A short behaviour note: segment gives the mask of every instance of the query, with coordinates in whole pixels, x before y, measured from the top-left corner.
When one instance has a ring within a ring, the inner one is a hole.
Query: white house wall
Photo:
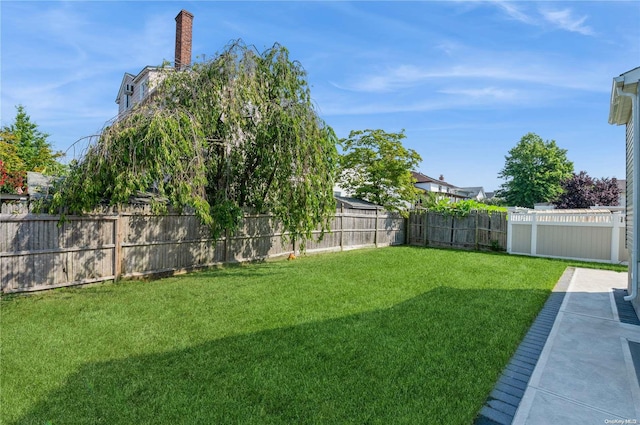
[[[156,88],[159,83],[164,77],[163,70],[151,69],[146,68],[133,80],[136,87],[137,92],[135,96],[136,104],[142,101],[152,91]]]
[[[631,118],[626,125],[626,193],[633,194],[633,126],[633,121]],[[625,198],[626,210],[626,223],[628,223],[626,230],[626,247],[631,250],[633,243],[633,226],[629,225],[629,224],[633,223],[634,203],[629,201],[627,204]],[[628,199],[633,200],[632,196]]]
[[[448,189],[447,191],[447,186],[442,185],[438,185],[434,183],[416,183],[415,185],[417,188],[425,190],[429,192],[444,193],[449,193]]]
[[[118,114],[120,116],[122,115],[146,98],[158,85],[164,77],[165,69],[157,69],[154,67],[146,67],[136,76],[131,76],[128,73],[123,80],[119,94],[118,103],[119,107]],[[132,95],[127,95],[123,87],[128,84],[132,84],[134,88]],[[127,104],[127,96],[129,96],[129,100]]]
[[[118,104],[119,106],[118,115],[120,115],[124,112],[131,107],[133,100],[133,96],[130,96],[129,108],[127,106],[127,101],[126,99],[127,95],[123,87],[129,84],[129,85],[133,83],[133,77],[126,75],[122,82],[121,87],[119,94]]]

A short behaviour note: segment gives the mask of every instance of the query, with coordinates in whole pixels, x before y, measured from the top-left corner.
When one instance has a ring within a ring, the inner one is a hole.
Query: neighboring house
[[[626,204],[626,185],[627,183],[625,179],[621,180],[617,179],[617,184],[619,193],[618,198],[618,205],[621,206],[625,206]]]
[[[640,66],[613,79],[608,123],[626,126],[626,194],[630,195],[625,197],[632,201],[626,203],[626,243],[630,253],[630,268],[628,289],[629,295],[624,299],[631,301],[637,313],[640,313],[640,297],[638,296],[640,239],[640,215],[635,212],[639,209],[640,195],[640,108],[639,102],[640,80]]]
[[[350,209],[371,210],[383,210],[384,207],[360,199],[349,197],[333,195],[336,201],[336,206],[338,210]]]
[[[340,186],[338,185],[340,184],[336,183],[333,188],[333,190],[334,196],[338,197],[342,196],[343,197],[350,197],[354,194],[350,191],[348,191]]]
[[[53,188],[56,178],[52,176],[48,176],[41,173],[35,172],[27,172],[27,186],[29,189],[29,195],[30,199],[36,199],[49,196]]]
[[[123,116],[136,105],[143,101],[162,79],[163,68],[157,67],[147,66],[136,75],[125,73],[121,83],[119,92],[115,101],[119,106],[118,112],[118,116]]]
[[[445,181],[442,174],[437,180],[419,172],[412,171],[412,177],[416,180],[415,187],[424,191],[427,192],[435,193],[438,200],[443,199],[448,199],[453,202],[468,199],[474,199],[479,201],[487,198],[485,193],[483,187],[458,187]]]
[[[496,197],[496,192],[486,192],[484,194],[487,198],[485,199],[489,200],[492,199]]]
[[[122,117],[136,105],[140,103],[149,96],[163,77],[164,73],[168,71],[168,68],[152,66],[146,66],[136,75],[125,73],[121,82],[120,88],[115,101],[119,106],[118,117]],[[175,70],[182,70],[188,68],[191,63],[192,31],[193,19],[194,15],[185,10],[182,10],[176,17]]]
[[[488,197],[484,191],[483,187],[461,187],[463,188],[459,188],[459,191],[466,194],[467,199],[472,199],[477,201],[481,201],[487,199]]]

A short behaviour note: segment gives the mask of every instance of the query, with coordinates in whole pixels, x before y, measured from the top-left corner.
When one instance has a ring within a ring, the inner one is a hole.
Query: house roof
[[[133,82],[137,84],[142,78],[151,72],[156,71],[157,71],[164,68],[161,67],[153,66],[146,66],[134,77]],[[164,69],[170,70],[174,69],[168,67]]]
[[[115,100],[116,103],[119,103],[123,91],[126,84],[132,81],[135,77],[133,74],[125,72],[121,82],[117,96]]]
[[[484,189],[481,185],[480,187],[465,187],[459,188],[461,192],[462,191],[467,192],[469,197],[476,197],[478,194],[483,193],[486,197],[486,192],[485,194]]]
[[[373,210],[378,209],[383,209],[383,207],[379,205],[365,201],[360,199],[349,197],[338,196],[334,196],[337,201],[341,203],[350,208],[357,209]]]
[[[116,100],[116,103],[119,103],[122,95],[122,93],[126,84],[138,84],[140,80],[151,72],[160,70],[163,67],[153,66],[145,66],[138,74],[134,75],[130,73],[125,73],[121,82],[121,83]],[[173,68],[171,68],[165,68],[169,70]]]
[[[444,186],[457,189],[458,187],[443,180],[436,179],[428,176],[419,172],[412,171],[411,173],[413,177],[416,181],[416,183],[433,183]]]
[[[613,79],[612,91],[611,94],[609,118],[609,124],[614,124],[621,125],[629,122],[632,108],[632,100],[627,96],[621,95],[620,92],[638,94],[638,88],[640,80],[640,67],[637,67]]]

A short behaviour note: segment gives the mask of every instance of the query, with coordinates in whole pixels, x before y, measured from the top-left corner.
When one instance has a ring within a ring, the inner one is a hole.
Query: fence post
[[[537,253],[537,214],[535,213],[531,213],[532,218],[531,225],[531,250],[530,255],[534,257]]]
[[[411,229],[411,215],[405,219],[403,219],[404,229],[404,245],[410,245],[411,243],[410,233]]]
[[[375,210],[375,226],[374,233],[374,246],[377,247],[378,247],[378,212],[379,211],[377,207]]]
[[[229,252],[230,248],[229,243],[229,233],[228,229],[225,229],[224,236],[224,263],[229,263]]]
[[[423,246],[426,247],[428,243],[427,233],[428,231],[428,227],[427,229],[428,223],[428,216],[430,213],[429,211],[425,211],[424,215],[423,232]]]
[[[478,251],[479,251],[479,244],[478,240],[479,232],[479,212],[477,211],[475,211],[475,250]]]
[[[122,273],[122,230],[121,219],[122,217],[118,208],[116,211],[117,214],[114,223],[114,266],[113,264],[114,279],[115,281],[119,280]]]
[[[612,215],[612,225],[611,232],[612,230],[611,245],[611,259],[612,263],[619,263],[619,249],[620,237],[621,219],[622,215],[621,212],[614,212]]]
[[[506,250],[507,248],[507,253],[511,254],[512,252],[512,247],[513,229],[512,225],[513,221],[511,212],[507,212],[507,243]]]
[[[343,224],[344,218],[344,204],[341,205],[340,216],[340,251],[344,250],[344,244],[343,240],[344,236],[344,222]]]

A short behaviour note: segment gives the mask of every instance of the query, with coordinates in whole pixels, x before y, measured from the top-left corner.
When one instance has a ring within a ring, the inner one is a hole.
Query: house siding
[[[134,107],[140,103],[152,93],[165,77],[164,68],[146,67],[137,75],[133,76],[127,74],[122,83],[118,100],[119,108],[118,115],[121,117]],[[134,85],[133,93],[129,98],[127,103],[127,95],[123,88],[126,85]]]
[[[633,222],[634,206],[638,201],[634,199],[633,184],[633,177],[636,172],[633,167],[633,163],[630,165],[627,161],[627,194],[632,194],[626,198],[632,201],[626,203],[627,219],[627,239],[629,239],[629,243],[631,246],[633,239]],[[633,151],[633,143],[635,127],[637,123],[634,122],[638,114],[632,113],[626,125],[626,141],[627,151]],[[632,303],[638,316],[640,317],[640,298],[636,296]],[[631,280],[631,273],[629,273],[628,288],[628,293],[631,293],[633,288],[633,283]],[[638,260],[636,252],[636,257],[632,258],[637,262]]]
[[[121,115],[133,106],[134,96],[132,95],[129,96],[129,103],[127,106],[127,95],[123,89],[124,86],[133,84],[133,77],[129,75],[126,75],[121,84],[121,89],[119,93],[120,97],[119,97],[117,102],[119,107],[118,111],[118,115]]]
[[[633,201],[633,130],[633,120],[632,117],[626,125],[626,189],[627,199]],[[627,248],[631,250],[633,242],[633,225],[632,227],[634,213],[633,202],[626,202],[626,235],[625,239]]]
[[[640,267],[638,247],[639,241],[633,239],[640,237],[633,233],[639,231],[634,224],[635,218],[635,207],[639,202],[637,190],[640,181],[637,160],[640,153],[635,150],[639,149],[640,123],[640,72],[640,66],[613,78],[608,123],[615,125],[625,125],[626,169],[626,192],[625,213],[626,222],[625,242],[630,251],[630,270],[628,284],[629,294],[636,312],[640,317],[640,296],[638,296]]]

